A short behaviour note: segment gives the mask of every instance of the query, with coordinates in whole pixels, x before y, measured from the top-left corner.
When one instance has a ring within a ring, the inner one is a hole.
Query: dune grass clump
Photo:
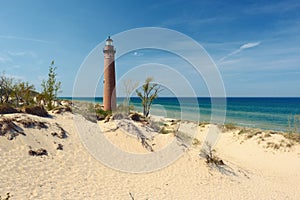
[[[28,152],[29,155],[32,156],[43,156],[43,155],[47,156],[48,154],[47,150],[42,148],[35,150],[30,149]]]
[[[224,124],[224,129],[227,130],[234,130],[238,128],[232,123],[226,123],[228,124]]]
[[[100,104],[96,104],[83,102],[77,101],[73,101],[72,111],[74,114],[78,114],[82,116],[87,120],[94,123],[97,123],[97,121],[104,120],[108,117],[112,115],[112,112],[110,111],[104,111],[102,106]]]
[[[63,145],[62,144],[58,144],[58,145],[56,149],[57,150],[63,150]]]
[[[1,104],[0,107],[0,114],[6,114],[19,113],[19,111],[10,105],[8,104]]]
[[[106,111],[101,108],[96,108],[95,111],[97,119],[98,120],[104,120],[107,116],[111,116],[112,114],[112,112],[110,111]]]
[[[126,101],[124,102],[123,103],[118,105],[117,108],[117,112],[121,112],[123,113],[130,114],[132,110],[133,112],[134,110],[134,106],[132,105],[127,105],[130,104]]]
[[[209,165],[214,165],[218,166],[225,165],[222,159],[221,159],[215,155],[216,153],[215,149],[212,148],[212,145],[207,142],[206,142],[204,147],[202,149],[200,153],[200,156],[205,158],[206,159],[206,163]]]
[[[204,127],[210,123],[206,122],[199,122],[199,125],[200,127]]]
[[[291,148],[294,144],[295,143],[284,140],[281,140],[279,143],[271,142],[267,142],[266,144],[266,148],[271,148],[275,150],[284,149]]]
[[[134,121],[138,122],[145,121],[146,121],[146,118],[138,113],[136,112],[135,112],[131,114],[130,113],[129,118],[130,118]]]
[[[42,106],[27,106],[23,108],[23,112],[29,114],[38,116],[43,117],[49,117],[49,115],[46,109]]]
[[[254,132],[250,132],[246,135],[246,139],[250,139],[254,137],[255,136],[260,135],[258,134],[262,134],[262,132],[260,131],[256,131]]]
[[[284,133],[283,136],[288,139],[296,142],[300,144],[300,134],[296,133]]]
[[[67,132],[61,127],[56,123],[57,129],[56,131],[52,131],[51,134],[53,137],[56,137],[60,139],[64,139],[68,137],[67,134]]]
[[[192,145],[196,146],[201,144],[200,140],[196,138],[195,137],[192,141]]]
[[[247,133],[247,130],[245,128],[243,128],[238,132],[238,136],[239,135]]]
[[[165,134],[174,133],[174,130],[165,126],[161,128],[160,131],[161,134]]]
[[[11,196],[9,192],[5,195],[7,196],[2,198],[1,194],[0,196],[0,200],[9,200]]]
[[[56,108],[52,109],[52,113],[58,114],[66,112],[71,112],[72,114],[72,108],[71,107],[67,105],[68,106],[62,106],[54,107]]]

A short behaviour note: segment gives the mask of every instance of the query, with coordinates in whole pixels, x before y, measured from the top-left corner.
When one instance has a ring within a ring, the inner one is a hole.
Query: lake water
[[[232,123],[236,125],[281,131],[286,131],[289,125],[289,123],[293,125],[294,116],[300,115],[300,98],[275,98],[271,97],[267,98],[213,98],[215,99],[199,97],[201,98],[186,98],[164,97],[155,99],[150,114],[174,118],[187,120],[211,122],[213,116],[213,122],[222,121],[222,117],[223,115],[226,123]],[[89,97],[72,98],[75,100],[90,102],[102,103],[102,97],[91,98]],[[131,98],[130,103],[137,110],[141,112],[142,111],[141,100],[138,98]],[[124,98],[119,98],[116,102],[119,104],[123,102]],[[70,97],[64,97],[64,99],[73,99]]]

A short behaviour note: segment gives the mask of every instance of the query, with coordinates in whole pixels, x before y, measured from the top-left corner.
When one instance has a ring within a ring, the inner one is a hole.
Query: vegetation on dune
[[[48,78],[47,80],[43,80],[41,85],[42,87],[42,92],[40,98],[42,99],[49,110],[53,109],[54,105],[53,106],[53,101],[57,99],[57,95],[61,88],[61,82],[56,80],[56,75],[57,77],[56,71],[57,67],[54,66],[54,61],[52,61],[50,66],[49,67]]]
[[[38,93],[34,91],[35,89],[33,85],[23,81],[17,80],[11,77],[7,77],[4,72],[0,75],[0,104],[8,104],[13,105],[17,107],[24,105],[29,105],[33,103],[33,98],[35,94],[37,94]]]
[[[130,104],[126,102],[126,101],[125,99],[123,103],[118,105],[117,108],[116,114],[117,113],[123,113],[129,115],[133,110],[134,112],[134,106],[132,105],[128,105]]]
[[[5,75],[4,71],[0,77],[0,101],[1,105],[3,103],[9,103],[9,97],[10,97],[12,93],[13,83],[13,78],[12,78],[5,76]]]
[[[20,101],[22,101],[23,105],[29,105],[33,104],[33,100],[32,96],[35,96],[33,95],[38,93],[34,92],[35,89],[33,85],[26,82],[18,81],[17,83],[13,85],[12,96],[13,97],[15,98],[15,105],[18,106],[20,105]]]
[[[29,114],[38,116],[43,117],[48,117],[49,115],[47,111],[48,110],[44,110],[46,109],[42,106],[36,105],[38,106],[27,106],[22,109],[23,112]]]
[[[130,114],[130,111],[134,109],[134,106],[129,104],[130,102],[130,97],[134,90],[134,89],[138,87],[138,82],[134,82],[130,79],[123,81],[123,89],[125,94],[125,98],[123,102],[123,104],[119,105],[117,109],[119,111],[124,112],[128,114]]]
[[[153,82],[153,78],[150,77],[146,79],[144,84],[142,86],[141,90],[136,90],[136,94],[139,96],[142,101],[143,111],[144,116],[147,117],[149,116],[151,106],[153,102],[158,96],[158,94],[161,90],[160,86],[158,84],[154,83],[151,82]]]
[[[107,116],[111,116],[112,115],[112,111],[109,110],[107,111],[104,110],[100,107],[97,108],[96,106],[95,109],[96,116],[98,120],[102,120],[106,118]]]
[[[232,123],[226,123],[228,124],[224,124],[225,131],[226,130],[234,130],[238,128]]]
[[[285,133],[282,135],[286,138],[296,142],[300,144],[300,134],[298,133]]]
[[[106,111],[104,110],[102,105],[98,104],[91,103],[78,101],[74,101],[73,103],[72,112],[78,114],[82,115],[84,118],[92,122],[96,123],[98,119],[99,120],[104,120],[109,118],[112,114],[112,112],[110,111]]]
[[[215,165],[217,166],[224,165],[224,164],[223,160],[222,160],[215,155],[216,152],[215,149],[213,149],[211,144],[207,142],[206,142],[203,148],[200,153],[200,156],[205,158],[206,159],[206,163],[209,165]]]
[[[208,122],[206,122],[202,121],[204,122],[199,122],[199,124],[197,124],[201,127],[204,127],[210,123]]]
[[[200,140],[196,138],[193,138],[192,143],[192,145],[196,146],[201,144]]]
[[[0,194],[0,200],[9,200],[11,196],[10,193],[8,193],[5,195],[7,196],[2,198]]]
[[[0,114],[6,114],[17,113],[20,111],[18,110],[11,105],[6,103],[2,104],[0,104]]]
[[[57,69],[54,65],[54,61],[52,61],[49,68],[48,79],[42,81],[42,92],[40,93],[36,92],[34,86],[28,82],[21,81],[16,79],[12,77],[6,76],[4,72],[0,75],[0,114],[5,114],[22,112],[26,113],[40,116],[45,117],[49,116],[47,111],[45,110],[44,105],[50,110],[54,108],[58,93],[61,87],[61,82],[57,81],[56,78],[57,75],[55,71]]]

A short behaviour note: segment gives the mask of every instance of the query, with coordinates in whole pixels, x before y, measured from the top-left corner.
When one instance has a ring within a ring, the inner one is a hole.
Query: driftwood
[[[122,128],[127,132],[133,135],[137,136],[138,140],[142,142],[141,143],[145,149],[146,148],[149,151],[153,152],[154,151],[152,147],[152,146],[146,141],[150,139],[144,134],[142,130],[138,127],[131,121],[126,119],[123,119],[118,121],[117,126],[118,128]]]
[[[129,194],[132,200],[134,200],[134,197],[132,193],[130,191]]]
[[[17,126],[13,121],[12,119],[7,118],[3,118],[1,119],[0,120],[0,136],[6,136],[8,140],[12,140],[13,139],[20,134],[25,136],[26,135],[21,127]]]

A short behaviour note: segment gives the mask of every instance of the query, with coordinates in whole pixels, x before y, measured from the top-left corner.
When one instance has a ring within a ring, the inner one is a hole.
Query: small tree
[[[22,100],[22,102],[26,105],[28,105],[33,102],[33,98],[34,88],[35,90],[34,85],[28,83],[28,82],[19,81],[15,83],[14,82],[13,87],[12,94],[15,99],[16,105],[17,106],[19,106],[20,101]]]
[[[12,96],[15,98],[15,102],[16,106],[19,106],[20,100],[22,99],[22,95],[21,88],[20,86],[21,82],[16,82],[18,83],[13,84]]]
[[[43,80],[41,85],[42,87],[42,96],[45,103],[48,109],[52,109],[53,107],[53,102],[55,99],[56,101],[57,95],[61,87],[61,82],[57,82],[56,77],[57,75],[55,71],[56,71],[57,67],[54,66],[54,61],[52,61],[50,67],[49,65],[48,79],[47,81]]]
[[[130,100],[130,96],[131,94],[138,85],[138,82],[134,82],[130,79],[126,80],[124,80],[123,83],[123,87],[125,95],[125,98],[123,103],[123,107],[124,111],[128,113],[129,115],[130,111],[130,106],[129,104]]]
[[[13,78],[12,78],[5,76],[5,75],[4,71],[0,77],[0,103],[8,103],[9,99],[10,95],[11,96],[13,89]]]
[[[26,105],[28,105],[32,103],[33,101],[33,96],[36,96],[37,92],[35,92],[35,88],[33,84],[29,84],[28,82],[21,82],[20,86],[21,88],[22,99]]]
[[[145,81],[144,85],[142,87],[142,91],[136,90],[136,94],[139,96],[142,101],[143,110],[143,114],[146,118],[149,114],[150,110],[153,100],[157,98],[158,97],[158,93],[161,91],[159,85],[155,83],[150,83],[154,80],[152,79],[154,78],[148,77]]]

